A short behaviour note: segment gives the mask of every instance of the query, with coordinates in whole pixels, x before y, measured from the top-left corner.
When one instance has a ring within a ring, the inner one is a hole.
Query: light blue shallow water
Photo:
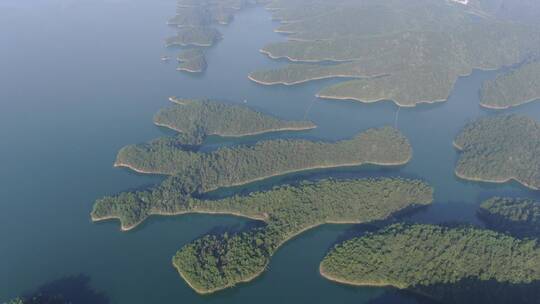
[[[246,76],[251,70],[280,66],[257,51],[267,43],[285,39],[272,31],[277,25],[270,21],[270,14],[261,8],[253,8],[240,13],[231,25],[220,28],[226,38],[208,52],[209,69],[201,76],[176,73],[174,63],[162,64],[158,58],[164,54],[175,55],[178,50],[163,50],[163,39],[173,32],[164,23],[174,11],[174,0],[108,0],[88,1],[47,0],[26,2],[7,0],[0,3],[0,251],[0,302],[66,276],[82,274],[90,278],[90,287],[102,293],[112,303],[274,303],[280,301],[301,303],[366,303],[372,300],[416,304],[416,300],[381,289],[341,286],[325,280],[318,275],[318,264],[330,247],[338,240],[362,231],[362,227],[330,225],[312,230],[286,244],[274,257],[267,272],[251,283],[210,296],[198,296],[180,279],[171,266],[170,258],[182,245],[210,231],[242,229],[247,220],[224,216],[155,217],[131,233],[121,233],[116,222],[93,224],[88,217],[94,200],[102,196],[159,182],[159,177],[143,176],[111,167],[117,151],[124,145],[146,141],[167,133],[152,125],[152,115],[167,103],[167,96],[210,97],[240,102],[244,100],[259,110],[289,119],[309,118],[319,126],[316,130],[295,135],[279,134],[272,136],[299,136],[328,140],[346,139],[367,128],[393,124],[397,108],[390,102],[366,105],[352,102],[318,100],[313,96],[321,87],[334,81],[320,81],[293,87],[264,87],[250,82]],[[478,71],[459,80],[449,102],[400,110],[398,126],[410,140],[414,149],[414,159],[405,167],[392,169],[362,168],[318,172],[275,179],[236,190],[254,189],[301,178],[322,178],[328,176],[401,176],[423,178],[436,188],[436,201],[433,207],[412,216],[410,220],[425,222],[466,221],[478,224],[474,212],[483,199],[496,195],[516,195],[539,198],[539,194],[515,184],[493,185],[461,181],[452,174],[457,155],[451,141],[466,122],[493,113],[478,107],[478,90],[482,80],[494,77],[495,73]],[[540,102],[511,110],[540,119]]]

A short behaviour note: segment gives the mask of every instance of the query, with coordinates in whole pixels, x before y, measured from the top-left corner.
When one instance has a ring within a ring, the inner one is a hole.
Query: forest
[[[306,121],[291,121],[283,120],[267,114],[262,113],[242,104],[228,103],[205,99],[196,100],[192,99],[183,99],[175,97],[169,98],[174,104],[157,112],[154,117],[154,124],[168,128],[183,134],[186,144],[197,145],[208,136],[212,135],[216,135],[224,137],[237,137],[281,131],[299,131],[312,129],[316,127],[312,122]]]
[[[512,234],[512,235],[523,238],[540,238],[540,202],[529,199],[494,197],[482,203],[478,212],[479,218],[483,220],[489,228],[499,231]]]
[[[500,183],[515,180],[527,187],[533,189],[540,189],[540,124],[534,119],[521,115],[497,115],[479,119],[466,125],[460,134],[455,138],[454,145],[461,151],[456,167],[457,176],[469,180]]]
[[[365,164],[400,165],[407,163],[413,154],[408,140],[397,130],[389,126],[365,131],[351,139],[339,141],[334,143],[299,139],[274,139],[260,141],[252,145],[248,144],[223,147],[211,152],[196,152],[169,145],[152,143],[128,146],[121,149],[117,155],[116,165],[125,166],[140,172],[170,175],[197,180],[205,191],[225,186],[238,185],[278,175],[312,169],[348,166],[357,166]]]
[[[183,278],[199,293],[208,293],[229,287],[241,282],[249,281],[263,272],[271,256],[284,242],[308,229],[327,223],[365,223],[387,219],[397,213],[429,205],[433,199],[433,189],[422,181],[393,178],[383,179],[325,180],[314,182],[303,182],[298,185],[285,185],[269,191],[252,193],[246,196],[236,196],[216,201],[190,200],[182,207],[177,207],[181,213],[220,213],[244,216],[264,221],[266,225],[236,234],[208,235],[196,240],[180,249],[172,261]]]
[[[204,51],[200,48],[192,48],[183,51],[177,56],[177,60],[179,63],[177,70],[190,72],[193,73],[198,73],[202,72],[206,70],[207,64]]]
[[[470,74],[473,69],[495,69],[520,63],[527,59],[540,55],[540,28],[535,18],[519,18],[507,12],[514,10],[536,9],[536,4],[503,0],[500,7],[492,3],[486,5],[477,3],[464,5],[455,2],[422,0],[418,1],[340,1],[336,3],[325,1],[312,1],[308,11],[302,1],[273,0],[266,5],[281,24],[275,31],[286,34],[287,41],[271,43],[260,50],[273,59],[285,59],[294,62],[283,67],[252,72],[250,79],[262,84],[293,84],[330,77],[348,77],[361,79],[346,80],[322,89],[316,96],[332,99],[348,99],[366,102],[390,100],[401,106],[414,106],[420,103],[446,101],[458,77]]]
[[[485,81],[481,90],[481,105],[489,108],[500,109],[505,109],[516,106],[535,101],[540,99],[540,61],[531,61],[502,73],[492,80]]]
[[[390,286],[400,289],[404,289],[424,295],[444,303],[475,303],[470,300],[475,299],[479,303],[536,303],[538,297],[530,297],[530,292],[538,296],[538,280],[540,280],[540,248],[536,240],[522,240],[492,231],[466,226],[449,227],[423,224],[395,224],[380,231],[346,241],[332,249],[323,260],[320,267],[321,274],[331,280],[356,285],[379,286]],[[521,289],[528,292],[519,294],[508,292],[509,290]]]

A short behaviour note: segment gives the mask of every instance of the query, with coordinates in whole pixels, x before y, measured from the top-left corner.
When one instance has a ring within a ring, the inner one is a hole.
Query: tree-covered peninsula
[[[171,174],[161,185],[148,190],[122,193],[118,195],[104,198],[96,202],[92,216],[94,220],[120,218],[123,230],[128,230],[136,226],[155,210],[168,210],[168,205],[188,200],[191,196],[221,188],[245,184],[279,175],[322,168],[332,168],[348,166],[358,166],[363,164],[392,165],[406,164],[413,154],[406,138],[393,128],[386,127],[378,129],[371,129],[362,133],[350,140],[346,140],[335,143],[316,142],[305,140],[273,140],[263,141],[253,145],[242,145],[234,147],[225,147],[213,152],[206,153],[189,151],[178,148],[172,148],[168,145],[155,146],[151,149],[135,146],[121,150],[116,165],[128,166],[137,172]]]
[[[522,65],[509,71],[497,76],[494,80],[488,80],[483,84],[481,92],[481,105],[488,108],[497,109],[505,109],[535,101],[540,99],[540,61],[534,61]]]
[[[200,73],[206,70],[207,64],[204,51],[200,48],[193,48],[181,52],[177,57],[177,60],[179,63],[177,70],[182,71],[193,73]]]
[[[249,107],[241,104],[226,103],[204,99],[197,100],[191,99],[183,99],[175,97],[169,98],[174,105],[160,110],[154,117],[154,122],[156,125],[166,127],[181,133],[183,141],[189,145],[196,145],[201,144],[206,137],[212,135],[216,135],[224,137],[236,137],[261,134],[263,133],[283,131],[295,131],[308,130],[316,127],[312,122],[306,121],[288,121],[280,119],[270,115],[264,114]]]
[[[540,245],[535,241],[521,240],[496,232],[469,227],[457,227],[452,228],[430,225],[412,225],[396,224],[381,231],[350,240],[338,245],[329,252],[320,265],[320,272],[326,278],[341,283],[364,286],[390,286],[400,289],[404,289],[424,295],[444,303],[537,303],[539,294],[538,285],[540,278]]]
[[[518,237],[540,238],[540,202],[531,199],[511,198],[507,198],[495,197],[482,203],[478,212],[478,216],[484,221],[489,228],[503,232],[507,232]]]
[[[473,1],[465,5],[452,1],[417,0],[413,1],[376,0],[360,1],[302,1],[270,0],[267,7],[281,24],[276,31],[286,33],[288,40],[267,45],[260,51],[274,59],[285,58],[293,63],[280,68],[253,72],[249,78],[261,84],[296,84],[323,78],[348,77],[357,79],[346,80],[322,89],[317,95],[322,98],[355,100],[363,102],[390,100],[401,106],[409,106],[446,100],[459,76],[470,74],[473,69],[494,69],[515,64],[540,54],[540,30],[534,18],[520,18],[507,12],[514,11],[517,5],[520,10],[539,11],[540,5],[534,1],[517,2],[510,0],[502,0],[486,5]]]
[[[478,181],[501,183],[514,180],[532,189],[540,189],[540,124],[533,119],[518,115],[501,115],[482,118],[467,125],[457,137],[454,142],[455,147],[461,151],[459,160],[456,166],[456,175],[464,179]]]
[[[124,147],[119,151],[115,165],[127,167],[141,173],[173,175],[187,179],[196,180],[204,190],[211,190],[216,188],[244,184],[278,175],[312,169],[351,166],[359,166],[365,164],[394,165],[402,165],[408,162],[412,154],[409,142],[398,130],[390,127],[383,127],[363,132],[351,139],[334,142],[323,142],[300,139],[278,139],[264,140],[257,143],[223,147],[211,152],[197,152],[170,145],[142,144]]]
[[[136,201],[139,206],[150,204],[138,210],[129,209],[135,203],[126,197],[107,198],[97,202],[92,215],[94,219],[107,218],[119,218],[124,228],[129,228],[126,224],[135,224],[134,217],[144,214],[176,215],[190,213],[229,214],[264,221],[266,225],[237,234],[209,235],[196,240],[180,249],[173,260],[174,265],[191,287],[200,293],[209,293],[232,286],[238,283],[251,280],[263,272],[271,257],[281,244],[308,229],[327,223],[362,223],[386,219],[397,212],[432,203],[433,189],[421,181],[393,178],[382,179],[324,180],[316,182],[306,182],[293,186],[282,186],[269,191],[252,193],[246,196],[238,196],[217,200],[203,200],[178,194],[148,196]]]
[[[252,5],[258,4],[262,0],[177,0],[176,15],[168,20],[167,24],[178,28],[177,35],[169,38],[165,41],[167,46],[195,46],[203,48],[211,46],[221,39],[221,34],[214,25],[224,25],[230,23],[238,11]],[[192,73],[202,72],[206,67],[206,61],[204,52],[200,52],[194,53],[189,49],[184,56],[183,52],[179,57],[180,65],[176,70]]]
[[[190,46],[207,47],[211,46],[215,43],[220,39],[221,39],[221,35],[218,30],[213,28],[199,27],[183,27],[177,30],[177,34],[174,36],[166,39],[166,47],[175,46]]]

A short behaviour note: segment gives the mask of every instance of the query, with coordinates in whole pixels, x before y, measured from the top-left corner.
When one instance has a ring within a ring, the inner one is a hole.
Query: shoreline
[[[390,287],[400,289],[404,289],[402,288],[394,285],[390,283],[386,283],[366,282],[355,282],[337,278],[331,275],[324,271],[324,270],[321,263],[319,267],[319,274],[324,278],[332,282],[348,285],[352,286],[365,287]]]
[[[367,78],[365,77],[350,75],[337,75],[323,76],[312,78],[297,81],[291,82],[282,81],[268,82],[263,81],[255,79],[252,74],[248,74],[248,79],[258,84],[269,86],[278,85],[292,86],[305,83],[312,81],[328,79],[335,78],[349,78],[358,79]]]
[[[221,186],[214,189],[205,190],[206,192],[215,190],[221,188],[226,188],[245,185],[262,180],[284,175],[301,172],[322,169],[344,168],[368,165],[387,166],[399,166],[406,165],[412,158],[412,153],[407,159],[403,161],[389,162],[365,161],[345,163],[332,165],[324,165],[314,166],[297,169],[293,169],[284,171],[277,173],[272,174],[262,177],[251,179],[247,181],[243,182],[238,182],[231,184],[227,186]],[[144,174],[167,175],[172,175],[166,173],[154,171],[153,172],[140,169],[136,168],[131,165],[117,161],[114,163],[114,167],[123,167],[128,168],[138,173]]]
[[[444,99],[437,99],[429,101],[418,101],[413,104],[402,104],[395,100],[391,99],[387,99],[383,98],[370,100],[363,100],[357,97],[340,96],[325,95],[318,93],[314,96],[321,99],[336,100],[349,100],[358,102],[366,104],[371,104],[386,101],[390,101],[400,107],[407,108],[413,108],[421,104],[433,104],[445,102],[449,99],[448,98]]]
[[[180,276],[188,285],[191,288],[197,293],[201,295],[206,295],[210,294],[236,286],[237,284],[246,283],[247,283],[255,279],[265,272],[269,263],[266,263],[262,270],[254,275],[237,282],[228,284],[224,287],[220,288],[209,289],[205,290],[194,287],[191,282],[187,279],[183,273],[177,266],[174,262],[174,256],[173,259],[172,264]]]
[[[204,69],[194,70],[188,68],[180,67],[179,67],[175,69],[177,70],[177,71],[193,73],[202,73]]]
[[[353,224],[360,224],[365,222],[358,220],[352,220],[336,221],[328,220],[307,226],[300,230],[294,232],[287,236],[279,243],[277,245],[274,252],[269,256],[268,261],[261,271],[258,272],[253,275],[239,281],[225,285],[223,287],[206,290],[202,290],[194,287],[190,281],[186,279],[186,278],[178,267],[173,263],[173,265],[176,269],[184,281],[195,291],[200,294],[210,294],[236,286],[238,284],[250,282],[258,277],[266,271],[271,259],[276,252],[287,242],[297,237],[303,233],[307,231],[323,225],[336,224],[340,225]],[[389,213],[385,218],[392,216]],[[388,285],[379,285],[381,287]],[[370,286],[376,286],[375,284]]]
[[[531,190],[540,190],[540,188],[529,184],[526,182],[522,181],[518,178],[514,176],[508,177],[509,178],[490,179],[468,176],[458,171],[458,167],[454,170],[454,174],[458,177],[464,180],[476,182],[492,183],[499,184],[503,184],[508,183],[514,181]],[[463,147],[459,146],[454,140],[453,142],[453,146],[462,153],[464,151]]]
[[[456,176],[464,180],[479,182],[489,183],[502,184],[508,183],[514,181],[531,190],[535,191],[540,190],[540,188],[531,185],[523,181],[522,181],[516,177],[512,177],[496,179],[488,179],[484,178],[467,176],[455,169],[454,172]]]
[[[358,60],[362,58],[344,59],[327,58],[321,59],[297,59],[290,57],[286,55],[278,56],[273,55],[271,52],[264,49],[259,49],[259,52],[267,56],[271,59],[275,60],[282,59],[286,59],[291,62],[300,63],[320,63],[328,61],[332,62],[341,63]]]
[[[536,98],[531,99],[515,104],[502,106],[496,105],[492,105],[484,103],[481,100],[480,102],[480,106],[488,109],[497,110],[505,110],[517,107],[531,103],[535,102],[540,100],[540,96]]]
[[[266,223],[267,217],[261,216],[251,216],[237,212],[220,211],[204,210],[190,210],[188,211],[169,212],[159,211],[155,211],[149,212],[145,218],[131,225],[124,225],[122,221],[119,216],[109,215],[111,216],[97,217],[91,215],[92,222],[101,222],[105,221],[118,220],[120,223],[121,231],[126,232],[132,230],[138,226],[143,222],[150,216],[176,216],[194,214],[222,215],[231,216],[241,217],[257,221],[262,221]]]

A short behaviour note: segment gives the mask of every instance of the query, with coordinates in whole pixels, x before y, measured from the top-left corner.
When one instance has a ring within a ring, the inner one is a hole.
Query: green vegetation
[[[470,180],[501,183],[511,180],[515,180],[532,189],[540,189],[540,124],[533,119],[524,116],[512,115],[502,115],[483,118],[468,124],[455,140],[455,146],[462,151],[456,167],[456,173],[459,177]]]
[[[204,27],[183,27],[178,30],[176,36],[171,37],[166,40],[166,46],[196,46],[207,47],[211,46],[218,41],[221,37],[221,35],[217,29]]]
[[[185,71],[193,73],[198,73],[202,72],[206,70],[207,64],[205,57],[204,51],[200,48],[193,48],[181,52],[178,56],[177,59],[179,63],[177,70],[181,71]]]
[[[429,225],[410,225],[396,224],[381,231],[347,241],[331,250],[321,263],[321,274],[331,280],[346,284],[376,286],[391,286],[423,294],[442,302],[453,303],[471,303],[470,298],[484,299],[473,303],[536,303],[538,297],[527,298],[524,294],[508,294],[506,288],[513,290],[535,285],[540,278],[540,248],[536,241],[521,240],[491,231],[468,227],[452,228]],[[532,291],[538,295],[537,285]]]
[[[407,140],[395,129],[387,127],[378,129],[372,129],[360,134],[353,139],[334,143],[326,143],[303,140],[270,140],[257,143],[253,146],[247,145],[222,148],[214,152],[204,153],[187,151],[165,145],[131,146],[120,150],[116,165],[128,166],[138,172],[172,174],[162,185],[146,191],[130,192],[111,197],[107,197],[96,202],[92,216],[93,220],[120,218],[124,231],[133,228],[155,210],[159,210],[163,213],[175,213],[173,206],[188,199],[193,194],[208,192],[219,188],[245,184],[274,176],[320,168],[328,168],[348,166],[358,166],[364,164],[393,165],[405,164],[411,157],[411,148]]]
[[[524,104],[540,99],[540,61],[534,61],[523,65],[500,75],[496,79],[486,81],[482,87],[481,96],[481,105],[485,107],[497,109],[504,109]]]
[[[214,25],[219,24],[223,25],[231,22],[236,12],[251,5],[258,4],[262,0],[178,0],[177,3],[176,15],[167,22],[170,25],[178,28],[178,32],[176,36],[166,39],[166,46],[179,46],[184,47],[188,46],[209,47],[216,43],[221,37],[221,35]],[[206,59],[203,51],[188,50],[178,57],[180,64],[177,70],[192,73],[196,73],[204,71],[206,67]]]
[[[375,1],[341,1],[329,3],[321,0],[310,1],[309,9],[304,1],[272,0],[268,6],[274,13],[274,19],[283,22],[277,31],[287,33],[288,41],[275,43],[265,46],[261,51],[273,58],[286,58],[292,61],[309,63],[295,63],[276,69],[255,72],[250,75],[251,79],[262,84],[295,84],[318,79],[337,77],[361,78],[343,82],[323,89],[317,96],[324,98],[339,99],[350,99],[366,102],[392,100],[401,106],[414,106],[419,103],[445,101],[459,76],[470,74],[474,68],[493,69],[511,65],[540,54],[540,28],[527,23],[536,21],[509,17],[502,13],[504,9],[486,6],[463,5],[446,1],[419,0],[414,2],[389,0]],[[536,8],[540,7],[537,3],[529,2],[529,6]],[[332,60],[335,64],[325,63]],[[514,4],[507,3],[508,8]]]
[[[176,213],[225,213],[263,220],[267,226],[256,228],[239,234],[207,235],[183,247],[173,258],[173,263],[181,275],[193,289],[200,293],[209,293],[251,280],[263,272],[271,257],[281,244],[308,229],[327,223],[362,223],[386,219],[396,212],[430,204],[432,200],[432,189],[427,185],[419,181],[399,179],[361,179],[344,181],[326,180],[314,183],[304,183],[297,186],[284,186],[265,192],[252,193],[248,196],[237,196],[217,201],[209,201],[191,200],[177,208]]]
[[[201,143],[208,135],[216,135],[226,137],[238,137],[280,131],[293,131],[306,130],[316,128],[313,123],[306,121],[285,121],[263,113],[254,110],[246,106],[239,104],[223,103],[210,100],[200,100],[182,99],[175,97],[169,98],[175,105],[161,110],[154,116],[154,124],[166,127],[181,133],[184,138],[182,139],[186,144],[197,145]]]
[[[492,229],[504,232],[508,232],[519,237],[525,237],[540,238],[540,202],[535,201],[528,199],[502,198],[496,197],[483,202],[478,212],[479,217]]]
[[[156,174],[175,175],[184,179],[190,179],[201,185],[204,190],[212,190],[217,188],[243,184],[277,175],[312,169],[348,166],[357,166],[365,164],[398,165],[405,164],[411,157],[411,148],[406,138],[398,131],[390,127],[385,127],[366,131],[349,140],[345,140],[334,143],[318,142],[300,139],[278,139],[261,141],[253,145],[241,145],[230,147],[224,147],[212,152],[205,153],[189,151],[184,149],[168,145],[147,144],[128,146],[121,149],[117,156],[116,165],[128,167],[138,172]]]

